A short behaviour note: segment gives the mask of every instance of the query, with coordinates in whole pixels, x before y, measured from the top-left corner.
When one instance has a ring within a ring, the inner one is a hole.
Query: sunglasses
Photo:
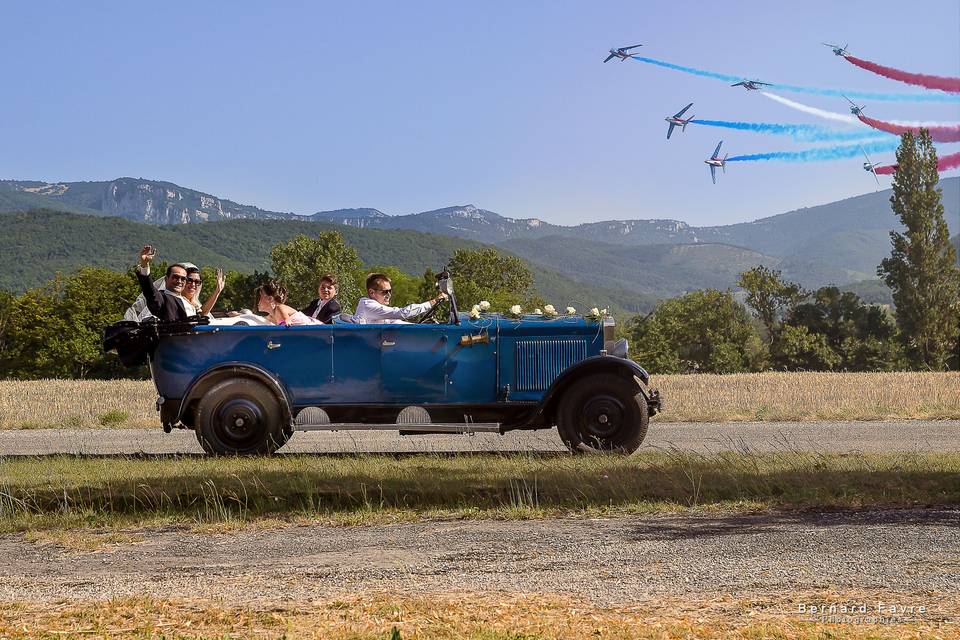
[[[391,296],[392,294],[392,289],[380,289],[377,291],[380,291],[383,295],[387,296]]]
[[[189,279],[185,276],[177,275],[178,274],[173,274],[167,277],[176,282],[184,282],[188,280]]]
[[[193,286],[198,286],[202,283],[202,279],[197,279],[187,278],[187,283]]]

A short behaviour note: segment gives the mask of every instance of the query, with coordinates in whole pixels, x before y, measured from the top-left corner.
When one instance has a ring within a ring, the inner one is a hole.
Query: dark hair
[[[322,275],[319,281],[319,285],[326,281],[333,286],[338,286],[338,282],[336,276],[330,273]]]
[[[179,263],[173,263],[168,266],[166,272],[165,276],[170,276],[174,268],[179,268],[184,269],[188,274],[189,272],[183,264]]]
[[[365,284],[367,289],[379,289],[378,283],[381,282],[391,283],[390,278],[384,274],[380,273],[372,273],[367,276]]]
[[[200,273],[201,269],[195,266],[193,266],[186,269],[186,272],[188,275],[192,273]]]
[[[254,298],[254,308],[258,307],[261,295],[272,297],[276,301],[281,304],[286,302],[287,296],[287,290],[278,282],[271,280],[256,288]]]

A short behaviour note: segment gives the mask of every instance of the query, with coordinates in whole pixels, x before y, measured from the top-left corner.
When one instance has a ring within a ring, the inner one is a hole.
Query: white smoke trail
[[[831,112],[806,105],[790,100],[778,95],[761,91],[762,95],[796,110],[829,120],[852,124],[863,125],[854,115]]]

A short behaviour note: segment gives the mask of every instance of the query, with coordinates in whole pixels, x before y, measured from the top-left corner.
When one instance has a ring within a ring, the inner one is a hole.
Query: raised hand
[[[156,256],[156,251],[153,247],[149,245],[145,245],[139,252],[139,262],[141,267],[146,267],[152,260]]]
[[[218,292],[222,292],[224,290],[226,282],[226,277],[224,272],[222,268],[216,268],[216,288]]]

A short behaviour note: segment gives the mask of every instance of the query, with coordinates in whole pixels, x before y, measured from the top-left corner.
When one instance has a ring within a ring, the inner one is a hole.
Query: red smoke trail
[[[846,54],[844,58],[852,64],[882,76],[909,84],[920,86],[931,89],[937,89],[942,91],[955,93],[960,92],[960,78],[947,77],[912,73],[880,65]]]
[[[902,125],[878,120],[859,114],[857,117],[865,124],[873,128],[883,131],[895,134],[900,135],[908,131],[918,134],[922,125]],[[960,125],[942,125],[938,126],[922,126],[930,132],[931,139],[936,142],[956,142],[960,141]]]
[[[960,167],[960,152],[951,154],[939,158],[937,165],[938,172],[941,172]],[[897,164],[875,168],[875,173],[882,175],[889,175],[893,174],[897,167]]]

